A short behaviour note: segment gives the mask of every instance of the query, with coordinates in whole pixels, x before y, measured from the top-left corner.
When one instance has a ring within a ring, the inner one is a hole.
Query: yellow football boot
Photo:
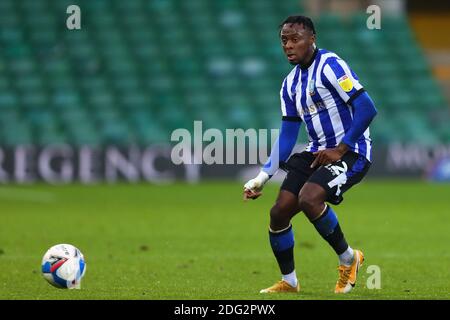
[[[354,259],[352,265],[348,267],[341,264],[338,268],[339,272],[339,278],[336,284],[335,293],[347,293],[351,291],[356,284],[356,280],[357,274],[364,261],[364,257],[363,253],[359,250],[354,250]]]
[[[297,282],[297,286],[293,287],[285,281],[284,280],[280,280],[272,286],[261,290],[260,293],[296,293],[300,291],[300,287],[299,282]]]

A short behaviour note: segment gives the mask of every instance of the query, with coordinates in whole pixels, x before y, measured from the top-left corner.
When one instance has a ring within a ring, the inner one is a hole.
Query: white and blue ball
[[[50,248],[45,254],[42,260],[42,272],[45,279],[52,285],[58,288],[73,289],[80,289],[81,280],[86,272],[86,265],[84,257],[80,250],[74,246],[69,244],[59,244]]]

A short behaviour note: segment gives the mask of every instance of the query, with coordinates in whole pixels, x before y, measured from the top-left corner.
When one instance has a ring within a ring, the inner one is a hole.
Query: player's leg
[[[293,292],[298,292],[300,287],[296,276],[294,258],[294,236],[292,226],[290,222],[292,217],[299,212],[298,207],[298,199],[296,195],[288,191],[281,189],[279,193],[276,201],[270,212],[270,217],[269,238],[272,251],[277,261],[282,276],[282,280],[267,288],[260,291],[262,293]]]
[[[340,226],[337,217],[332,208],[325,203],[327,199],[327,192],[323,187],[315,182],[307,182],[300,191],[299,196],[299,205],[301,209],[319,233],[329,244],[334,250],[339,257],[340,264],[351,264],[353,260],[353,255],[352,248],[348,245]]]
[[[299,200],[300,206],[302,210],[324,240],[326,240],[336,253],[339,259],[339,278],[335,288],[335,293],[346,293],[350,291],[355,284],[356,280],[356,276],[358,269],[362,263],[363,259],[362,253],[357,250],[353,250],[348,244],[345,238],[336,215],[332,208],[325,203],[327,196],[326,190],[320,185],[313,182],[307,182],[300,192]]]
[[[293,155],[288,162],[290,169],[282,185],[276,201],[270,212],[270,219],[269,238],[272,249],[279,266],[283,279],[271,287],[261,290],[262,293],[279,292],[295,292],[299,291],[299,284],[296,276],[294,258],[294,237],[291,220],[299,211],[298,200],[298,192],[305,182],[313,172],[309,167],[313,160],[311,154],[304,153]]]
[[[310,178],[301,190],[299,196],[299,203],[300,207],[319,233],[330,245],[339,257],[339,279],[336,285],[335,292],[340,293],[345,293],[350,291],[356,282],[356,276],[358,269],[362,264],[364,257],[361,251],[352,249],[348,244],[341,229],[336,215],[331,207],[324,202],[326,201],[335,204],[339,204],[343,199],[341,194],[360,181],[368,171],[370,164],[365,158],[349,151],[342,159],[332,164],[320,167]]]
[[[282,281],[269,288],[261,290],[262,293],[270,292],[293,291],[299,291],[299,285],[295,271],[294,254],[294,236],[291,221],[292,217],[299,212],[298,205],[298,199],[296,195],[288,191],[281,189],[275,203],[270,212],[270,218],[269,237],[271,248],[279,266],[282,277]],[[289,286],[287,286],[282,282],[286,282]]]

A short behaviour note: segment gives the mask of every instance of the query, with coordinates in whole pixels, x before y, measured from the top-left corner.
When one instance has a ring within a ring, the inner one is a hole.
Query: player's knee
[[[316,194],[309,192],[304,192],[306,193],[301,193],[299,199],[299,206],[303,212],[307,213],[309,212],[316,211],[317,208],[322,206],[324,201],[321,197]]]
[[[282,211],[279,205],[275,205],[271,208],[270,212],[270,216],[271,220],[277,220],[281,218],[282,216]]]
[[[276,204],[271,208],[270,212],[270,216],[271,226],[276,226],[279,228],[289,224],[290,220],[290,213],[288,209],[288,208],[278,205],[280,204]]]

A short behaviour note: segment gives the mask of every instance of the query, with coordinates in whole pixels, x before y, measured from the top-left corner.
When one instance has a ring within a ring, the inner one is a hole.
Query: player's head
[[[313,22],[310,18],[303,16],[288,16],[280,25],[280,33],[279,33],[283,49],[290,63],[294,65],[299,64],[306,64],[313,53],[315,48],[315,36],[316,34]]]

